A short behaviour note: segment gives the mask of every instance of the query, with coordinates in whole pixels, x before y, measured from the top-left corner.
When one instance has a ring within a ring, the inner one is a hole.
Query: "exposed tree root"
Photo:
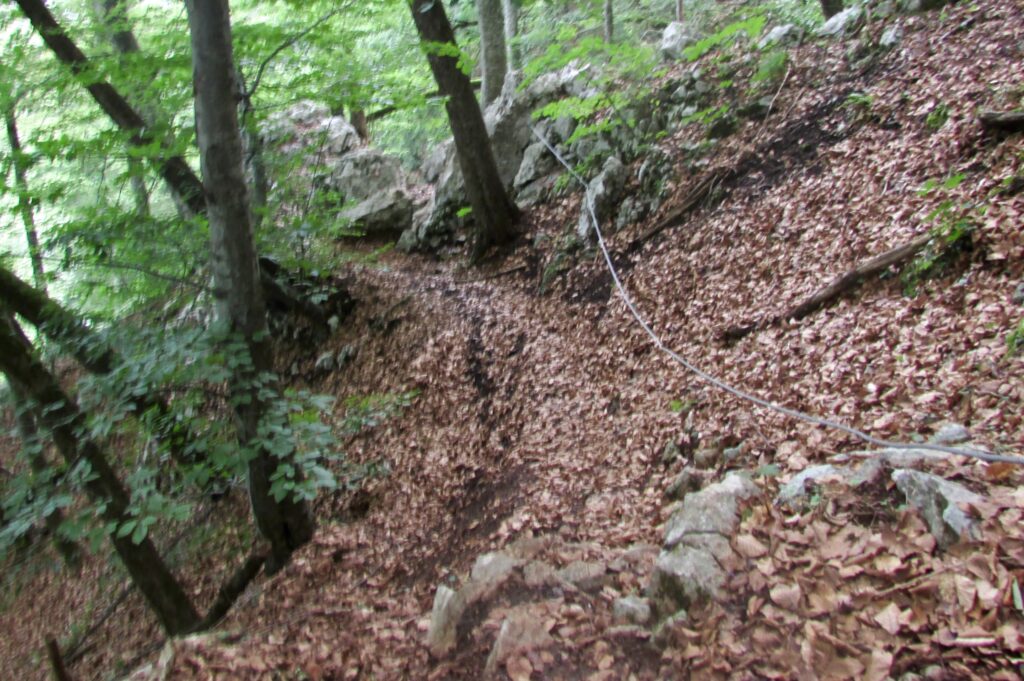
[[[1010,133],[1024,132],[1024,111],[1018,111],[1007,112],[985,111],[980,112],[978,116],[979,120],[986,130]]]

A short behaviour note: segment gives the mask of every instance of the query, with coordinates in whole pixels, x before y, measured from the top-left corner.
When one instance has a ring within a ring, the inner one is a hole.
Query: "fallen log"
[[[836,300],[844,294],[860,285],[866,278],[880,274],[890,267],[905,262],[922,250],[932,239],[931,234],[926,233],[905,244],[898,246],[868,260],[838,277],[824,287],[818,290],[802,302],[783,313],[772,317],[762,322],[730,327],[720,334],[720,339],[728,341],[736,341],[755,331],[790,320],[800,320]]]
[[[979,113],[978,118],[985,130],[1007,132],[1012,133],[1024,131],[1024,111],[997,112],[997,111],[986,110]]]

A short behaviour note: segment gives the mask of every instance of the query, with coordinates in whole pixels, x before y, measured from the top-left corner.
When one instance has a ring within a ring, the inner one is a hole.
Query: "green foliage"
[[[762,55],[759,61],[757,69],[755,73],[752,77],[752,82],[764,83],[769,85],[778,84],[784,77],[788,67],[789,61],[788,53],[784,50],[779,49],[770,51]]]
[[[974,213],[983,209],[983,205],[974,207],[961,204],[949,197],[949,193],[960,185],[966,176],[962,174],[955,174],[942,181],[929,179],[919,192],[923,197],[937,192],[944,196],[936,208],[929,213],[926,220],[933,223],[930,242],[915,259],[906,265],[900,274],[906,295],[915,295],[924,280],[942,276],[959,256],[972,248],[972,237],[976,224]]]
[[[767,20],[765,14],[756,11],[752,16],[731,23],[712,35],[685,49],[682,55],[689,61],[695,61],[711,51],[727,43],[731,42],[741,35],[745,35],[750,40],[756,39],[762,31]]]
[[[371,429],[396,416],[411,405],[414,399],[421,393],[418,389],[397,393],[372,394],[363,396],[351,396],[344,401],[344,415],[341,426],[342,432],[348,435],[354,435],[366,429]]]
[[[1008,335],[1006,343],[1007,347],[1007,356],[1013,356],[1024,349],[1024,318],[1022,318]]]
[[[948,107],[944,104],[940,103],[928,114],[925,120],[925,129],[929,132],[934,133],[943,127],[948,120],[949,114]]]

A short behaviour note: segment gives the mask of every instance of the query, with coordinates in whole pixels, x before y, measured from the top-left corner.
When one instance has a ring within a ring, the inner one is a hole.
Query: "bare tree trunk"
[[[256,447],[256,454],[249,463],[249,489],[255,523],[271,545],[272,554],[267,571],[274,571],[287,561],[292,551],[311,539],[315,526],[307,503],[289,495],[278,502],[271,493],[272,477],[283,462],[260,445],[260,425],[266,414],[265,390],[277,388],[264,378],[273,371],[272,349],[269,345],[265,311],[243,167],[242,144],[234,98],[236,92],[229,12],[227,0],[187,0],[193,59],[196,122],[211,238],[211,250],[218,318],[230,333],[243,339],[251,359],[249,366],[237,369],[231,385],[236,416],[239,442],[243,448]],[[293,465],[295,478],[300,475]]]
[[[27,165],[17,128],[16,109],[16,102],[12,101],[4,110],[6,132],[12,157],[16,189],[18,194],[18,209],[24,225],[29,256],[32,268],[35,285],[41,291],[46,292],[45,271],[29,193],[27,174]]]
[[[613,4],[612,0],[604,0],[604,8],[603,12],[604,26],[604,36],[605,42],[610,43],[614,42],[614,21]]]
[[[521,69],[521,57],[518,45],[518,30],[519,8],[516,0],[501,0],[503,15],[503,24],[505,41],[507,68],[509,72]]]
[[[684,6],[684,0],[676,0],[675,7],[675,20],[678,22],[683,22],[685,17]]]
[[[518,209],[509,196],[499,175],[484,121],[469,78],[458,66],[456,57],[439,55],[430,45],[435,44],[456,46],[454,33],[440,0],[414,0],[410,7],[420,38],[427,46],[427,59],[441,92],[447,97],[445,105],[456,146],[456,152],[463,175],[477,232],[472,258],[478,260],[489,246],[506,242],[514,238]]]
[[[823,15],[826,20],[837,14],[843,10],[843,4],[842,0],[821,0],[821,4]]]
[[[367,114],[365,110],[360,108],[354,108],[349,116],[349,120],[362,141],[368,142],[370,137],[368,126]]]
[[[69,467],[77,466],[81,460],[87,463],[92,475],[85,483],[86,490],[95,501],[102,504],[102,520],[119,528],[132,519],[128,509],[130,497],[98,446],[82,434],[88,432],[86,421],[75,400],[65,393],[53,376],[35,356],[24,335],[13,321],[10,312],[3,310],[0,316],[0,367],[12,385],[40,405],[44,425],[48,428],[59,451]],[[200,619],[185,591],[164,563],[148,535],[136,543],[128,536],[119,536],[116,531],[109,537],[133,581],[143,594],[167,633],[173,635],[189,631],[199,623]]]
[[[479,22],[482,83],[481,93],[482,103],[484,108],[500,96],[507,70],[507,61],[504,22],[501,0],[476,0],[476,6]]]

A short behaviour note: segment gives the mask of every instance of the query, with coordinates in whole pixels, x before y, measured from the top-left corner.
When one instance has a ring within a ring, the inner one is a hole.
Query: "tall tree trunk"
[[[614,25],[613,0],[604,0],[603,21],[604,19],[604,36],[605,42],[610,43],[614,42]]]
[[[238,89],[237,97],[239,121],[244,158],[244,168],[249,182],[254,231],[258,229],[266,213],[269,191],[269,181],[266,170],[263,141],[255,121],[251,94],[246,86],[241,71],[235,68],[235,82]]]
[[[516,0],[501,0],[503,15],[503,23],[506,52],[507,70],[511,72],[521,68],[521,57],[518,45],[518,29],[519,9]]]
[[[837,14],[843,10],[843,4],[842,0],[821,0],[821,4],[823,15],[826,20]]]
[[[262,394],[268,387],[264,377],[273,371],[272,350],[269,344],[265,311],[243,167],[242,145],[234,98],[236,91],[229,12],[227,0],[186,0],[193,56],[196,125],[211,234],[211,250],[218,318],[231,334],[236,334],[244,341],[251,359],[250,367],[237,369],[231,387],[236,413],[239,443],[245,448],[256,447],[255,455],[249,463],[249,491],[256,525],[271,544],[272,558],[267,567],[271,571],[284,564],[293,550],[310,540],[315,528],[308,504],[289,495],[279,502],[271,495],[271,479],[279,465],[287,465],[260,444],[260,425],[267,408]]]
[[[8,141],[11,152],[16,188],[18,195],[18,209],[23,222],[34,281],[37,288],[45,293],[46,289],[45,271],[29,193],[27,174],[28,165],[21,144],[17,126],[16,109],[16,101],[11,101],[4,111],[5,124]]]
[[[43,452],[43,444],[38,432],[37,423],[38,410],[33,408],[32,400],[15,384],[11,384],[11,392],[14,402],[13,407],[16,418],[16,428],[31,470],[37,475],[44,474],[50,469]],[[64,521],[63,511],[59,508],[45,517],[44,522],[54,544],[63,561],[69,568],[76,570],[80,567],[81,559],[78,545],[60,535],[60,528]],[[13,323],[9,316],[6,323]]]
[[[676,0],[675,7],[675,20],[678,22],[683,22],[685,17],[684,6],[684,0]]]
[[[367,114],[365,110],[361,108],[353,108],[349,117],[349,121],[355,129],[358,135],[363,142],[369,142],[370,135],[369,132]]]
[[[142,147],[156,145],[165,150],[171,145],[165,140],[156,140],[148,130],[145,119],[111,84],[95,77],[88,59],[68,36],[41,0],[15,0],[36,31],[59,60],[78,76],[88,75],[85,87],[100,107],[119,128],[130,135],[129,140],[133,146]],[[182,155],[157,155],[149,158],[170,190],[180,213],[187,216],[205,215],[207,206],[202,183]],[[262,284],[268,293],[284,300],[289,306],[322,325],[326,325],[326,317],[316,305],[297,298],[278,284],[267,273],[261,273]]]
[[[442,94],[447,97],[445,105],[453,135],[460,167],[463,174],[476,228],[476,237],[472,256],[473,260],[479,259],[489,246],[510,241],[515,235],[515,225],[518,218],[518,209],[508,194],[498,172],[486,127],[469,78],[458,66],[458,59],[453,56],[443,56],[429,46],[433,44],[457,46],[453,30],[440,0],[413,0],[410,7],[420,38],[426,45],[427,59]]]
[[[476,7],[479,21],[482,82],[481,95],[484,108],[500,96],[507,70],[507,60],[503,12],[500,0],[476,0]]]
[[[8,311],[0,309],[0,368],[16,388],[40,405],[44,425],[48,428],[59,452],[70,468],[84,461],[90,467],[91,477],[85,484],[86,492],[102,506],[102,520],[118,527],[132,519],[129,509],[130,497],[99,447],[82,433],[89,432],[85,418],[74,399],[65,393],[53,376],[37,358]],[[110,535],[114,548],[135,584],[141,591],[167,633],[173,635],[187,632],[199,623],[200,619],[185,591],[165,564],[148,535],[136,543],[128,536],[119,537],[117,532]]]

